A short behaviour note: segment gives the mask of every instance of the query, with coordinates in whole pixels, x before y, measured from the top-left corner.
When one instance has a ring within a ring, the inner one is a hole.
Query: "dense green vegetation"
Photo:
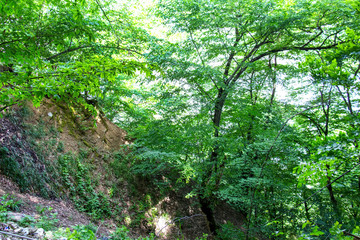
[[[96,115],[94,106],[127,131],[135,139],[128,157],[132,164],[131,173],[152,180],[159,190],[165,192],[171,189],[188,189],[186,197],[196,199],[208,222],[210,231],[220,239],[240,238],[249,239],[265,236],[282,239],[352,239],[351,235],[359,235],[360,215],[359,97],[360,83],[360,2],[356,0],[266,0],[233,1],[177,0],[161,0],[152,5],[149,14],[151,20],[147,26],[144,19],[132,14],[127,7],[138,4],[131,1],[121,6],[114,1],[84,0],[19,0],[0,2],[0,88],[0,108],[2,112],[14,104],[29,100],[38,106],[45,97],[72,103],[81,103]],[[244,223],[242,227],[218,223],[213,208],[224,202],[244,216]],[[72,162],[79,172],[84,171],[81,159],[68,156],[61,160]],[[78,203],[91,212],[99,210],[80,199]],[[0,156],[6,155],[6,150],[0,147]],[[95,192],[84,192],[84,199]],[[157,35],[156,29],[166,32]],[[104,211],[100,215],[110,215]]]

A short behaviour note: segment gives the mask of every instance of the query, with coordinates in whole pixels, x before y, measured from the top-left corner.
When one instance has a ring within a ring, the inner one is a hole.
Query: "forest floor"
[[[13,199],[20,202],[17,212],[24,216],[31,216],[36,219],[40,219],[41,215],[38,211],[45,208],[52,210],[47,213],[49,214],[53,214],[55,213],[58,220],[56,227],[60,228],[71,228],[78,225],[92,225],[97,226],[97,235],[106,236],[110,234],[114,231],[116,227],[112,220],[105,220],[101,223],[97,222],[93,222],[90,217],[86,214],[78,211],[73,204],[69,201],[59,199],[53,200],[49,200],[27,193],[21,193],[17,185],[10,180],[6,177],[0,174],[0,199],[5,195],[7,195]]]

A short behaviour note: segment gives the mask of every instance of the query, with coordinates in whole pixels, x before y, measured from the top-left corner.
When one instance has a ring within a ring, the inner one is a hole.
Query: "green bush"
[[[34,226],[36,222],[36,219],[34,217],[30,216],[24,216],[19,222],[18,220],[18,224],[23,227],[32,226]]]
[[[245,235],[244,234],[240,229],[235,226],[230,222],[229,223],[223,224],[222,223],[220,230],[219,228],[218,233],[216,239],[223,240],[241,239],[245,239]]]
[[[46,232],[47,231],[55,229],[56,226],[59,221],[59,219],[57,219],[57,213],[51,213],[52,208],[50,207],[44,207],[40,205],[39,205],[35,207],[37,211],[41,216],[37,222],[36,221],[35,226],[39,228],[43,228]]]
[[[88,213],[93,219],[99,219],[109,217],[113,214],[112,213],[109,199],[104,193],[100,192],[96,192],[94,188],[96,184],[94,182],[90,173],[90,166],[86,164],[84,159],[86,159],[88,155],[84,150],[77,156],[75,156],[71,153],[66,154],[59,157],[58,161],[60,166],[63,184],[69,191],[71,198],[75,205],[78,210]]]
[[[115,240],[131,240],[136,239],[129,236],[129,231],[126,226],[121,226],[120,228],[116,228],[116,230],[111,236],[110,234],[110,239]],[[149,235],[151,236],[143,237],[136,238],[138,240],[153,240],[155,239],[155,235],[152,233]]]
[[[74,227],[74,228],[73,232],[68,235],[67,238],[69,240],[96,240],[96,237],[94,232],[92,228],[88,226],[81,225]]]
[[[95,231],[93,227],[88,225],[80,225],[74,227],[73,231],[72,231],[68,228],[67,227],[65,231],[63,228],[59,228],[58,230],[53,233],[55,239],[64,239],[64,238],[68,240],[96,240]]]
[[[9,194],[4,194],[0,199],[0,212],[2,208],[6,210],[17,211],[18,211],[22,203],[23,202],[15,200],[12,196],[9,196]]]

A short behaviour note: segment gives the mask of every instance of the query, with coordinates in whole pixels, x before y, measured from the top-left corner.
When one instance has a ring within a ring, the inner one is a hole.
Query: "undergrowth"
[[[18,185],[21,192],[35,192],[45,198],[53,198],[58,197],[57,192],[56,180],[55,167],[50,164],[45,159],[48,155],[53,155],[57,145],[57,132],[53,129],[41,121],[36,127],[25,123],[24,119],[31,117],[33,113],[26,107],[16,110],[12,110],[7,113],[5,122],[8,126],[8,135],[6,139],[0,146],[0,171]],[[40,145],[38,140],[42,140]]]
[[[94,219],[100,219],[110,217],[112,214],[109,198],[105,193],[94,191],[99,183],[94,177],[92,173],[94,166],[89,161],[89,150],[83,149],[77,154],[70,152],[64,153],[64,145],[59,139],[59,131],[53,126],[48,124],[40,119],[36,125],[26,123],[24,120],[32,117],[32,112],[25,106],[24,108],[9,111],[5,117],[10,123],[13,129],[12,138],[9,142],[0,146],[0,170],[8,177],[17,184],[21,192],[34,192],[45,198],[58,198],[69,197],[74,203],[78,210],[88,213]],[[52,159],[48,159],[50,155]]]
[[[77,155],[70,153],[59,156],[58,162],[61,167],[61,173],[63,184],[67,189],[69,193],[70,199],[74,202],[77,209],[83,212],[87,213],[94,219],[100,219],[110,217],[112,216],[112,213],[109,198],[107,195],[101,192],[96,192],[95,188],[98,183],[94,181],[93,176],[90,171],[91,165],[85,162],[85,158],[89,157],[87,151],[82,151]]]

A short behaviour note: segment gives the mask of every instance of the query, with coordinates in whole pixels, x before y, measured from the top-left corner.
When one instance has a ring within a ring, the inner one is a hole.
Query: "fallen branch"
[[[24,236],[11,233],[7,232],[0,231],[0,234],[10,235],[11,236],[25,239],[32,240],[36,240],[38,239],[31,238]]]

